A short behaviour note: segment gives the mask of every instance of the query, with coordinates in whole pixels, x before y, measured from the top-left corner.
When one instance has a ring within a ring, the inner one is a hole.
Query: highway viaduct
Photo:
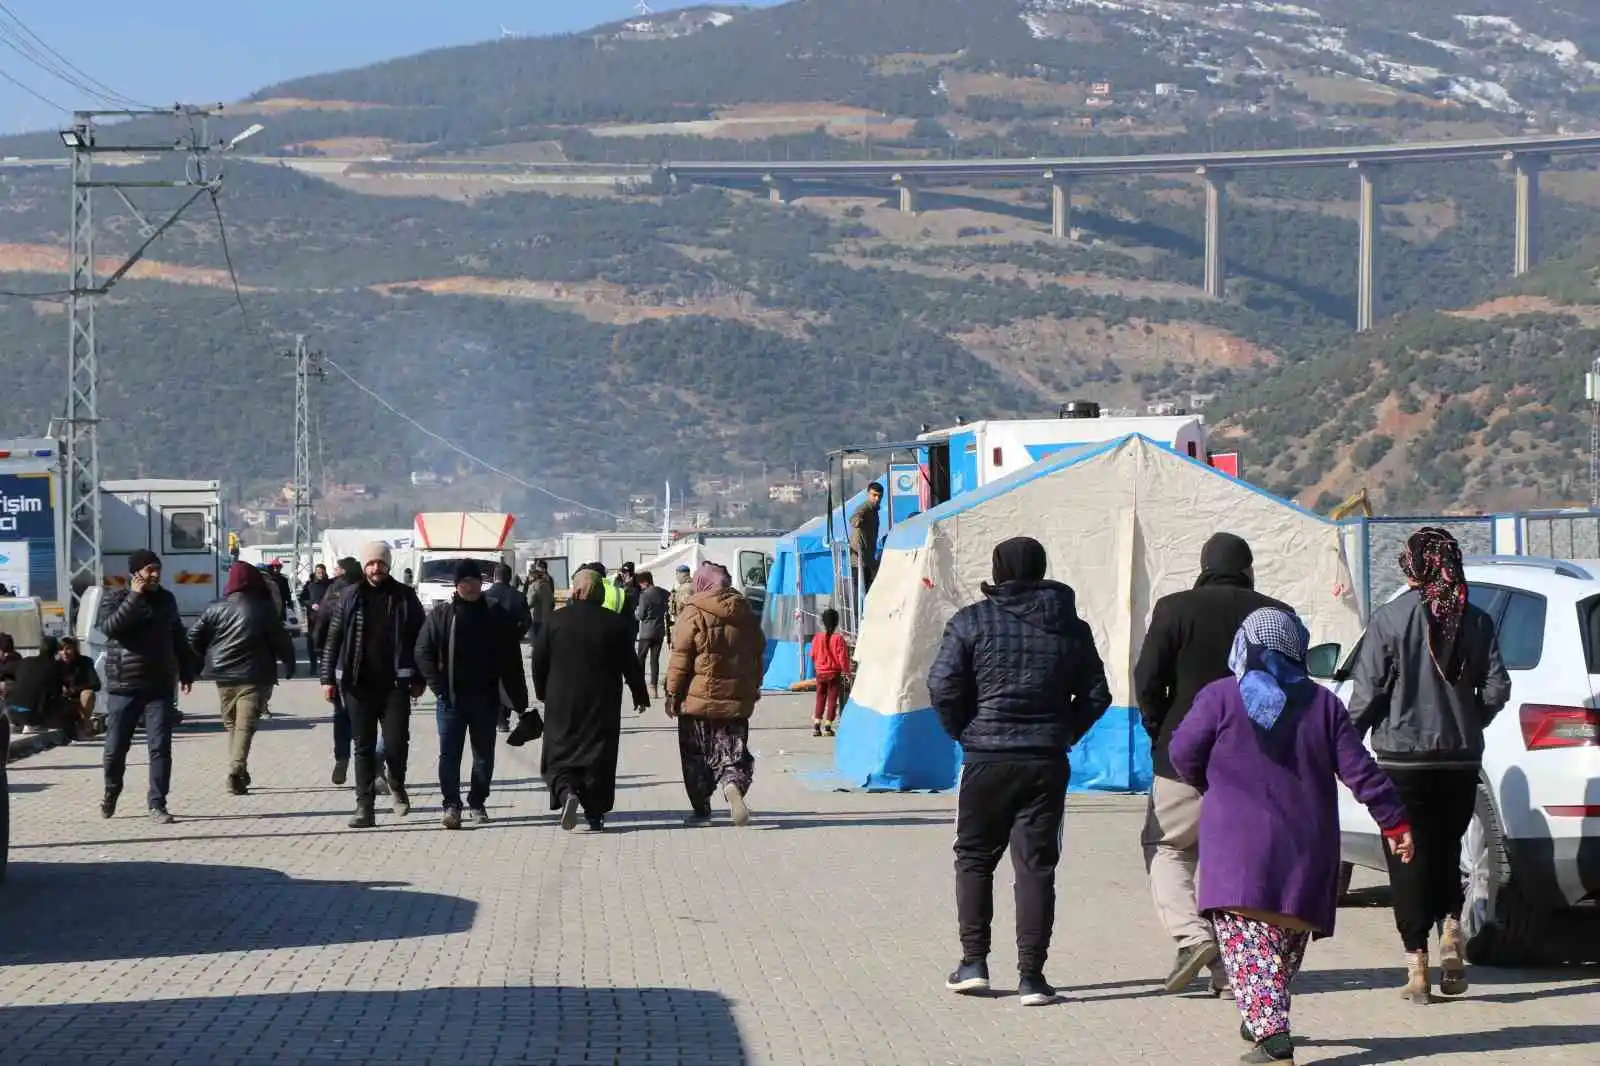
[[[1378,182],[1384,167],[1399,164],[1433,164],[1466,160],[1504,160],[1515,177],[1515,276],[1531,271],[1538,261],[1538,199],[1540,171],[1556,156],[1600,153],[1600,133],[1321,148],[1026,159],[666,163],[662,175],[674,183],[765,185],[774,203],[790,202],[807,182],[888,183],[898,190],[901,211],[917,212],[922,188],[985,179],[1036,180],[1050,185],[1053,236],[1064,240],[1070,231],[1071,191],[1074,179],[1113,175],[1197,174],[1204,179],[1206,210],[1204,292],[1218,299],[1226,293],[1225,224],[1228,179],[1242,171],[1318,167],[1343,167],[1355,171],[1358,181],[1359,256],[1357,329],[1370,330],[1379,316],[1376,285],[1379,244]]]

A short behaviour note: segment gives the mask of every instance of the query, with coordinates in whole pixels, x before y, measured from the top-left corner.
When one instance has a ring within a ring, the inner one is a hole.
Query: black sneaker
[[[588,831],[591,833],[602,833],[605,829],[604,817],[594,816],[586,818]]]
[[[100,811],[103,818],[109,819],[114,816],[121,790],[108,788],[104,793],[100,806]]]
[[[373,828],[376,824],[375,813],[371,807],[358,808],[358,810],[348,823],[349,828],[356,829]]]
[[[965,995],[986,994],[990,991],[990,979],[985,959],[976,961],[962,961],[946,980],[946,990]]]
[[[469,822],[475,826],[489,824],[490,818],[485,808],[481,806],[469,808],[467,816]]]
[[[565,831],[571,831],[576,827],[579,815],[579,797],[569,794],[564,801],[559,825]]]
[[[1056,991],[1041,974],[1024,974],[1020,977],[1018,993],[1022,1006],[1040,1006],[1049,1005],[1056,1002],[1058,998]]]
[[[836,731],[834,726],[830,724],[824,726],[824,736],[828,738],[832,738],[836,736]]]
[[[177,820],[163,807],[151,807],[148,812],[148,818],[157,824],[167,825],[174,824]]]
[[[1179,949],[1173,968],[1166,979],[1164,985],[1165,991],[1171,994],[1181,993],[1191,985],[1201,971],[1206,968],[1218,957],[1219,952],[1216,943],[1206,943]]]
[[[238,796],[248,795],[248,787],[242,775],[236,772],[228,774],[227,784],[231,794]]]
[[[1282,1062],[1292,1063],[1294,1059],[1293,1043],[1290,1034],[1286,1032],[1279,1032],[1257,1043],[1252,1049],[1241,1056],[1240,1062],[1262,1064]]]
[[[449,805],[444,808],[442,822],[443,827],[448,830],[459,830],[462,825],[462,815],[460,806]]]
[[[813,736],[819,739],[822,735],[822,728],[820,724],[814,724],[813,729]]]

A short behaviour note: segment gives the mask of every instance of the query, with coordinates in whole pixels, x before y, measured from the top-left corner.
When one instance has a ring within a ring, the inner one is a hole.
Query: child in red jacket
[[[814,715],[814,736],[834,736],[842,686],[850,666],[850,653],[844,637],[837,632],[840,616],[836,610],[828,608],[820,615],[823,631],[814,636],[810,653],[815,668],[817,685]]]

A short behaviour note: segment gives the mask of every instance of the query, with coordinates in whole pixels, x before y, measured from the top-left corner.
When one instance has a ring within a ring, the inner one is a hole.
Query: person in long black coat
[[[592,830],[599,831],[614,804],[624,682],[632,694],[636,711],[648,710],[650,698],[627,619],[605,608],[603,578],[586,570],[575,576],[569,605],[551,615],[536,640],[532,658],[534,688],[545,709],[541,772],[551,799],[551,809],[562,809],[561,826],[567,831],[575,827],[580,805]]]

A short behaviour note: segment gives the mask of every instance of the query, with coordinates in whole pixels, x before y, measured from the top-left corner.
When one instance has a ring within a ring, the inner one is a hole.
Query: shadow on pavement
[[[1534,1025],[1482,1031],[1469,1031],[1452,1034],[1392,1038],[1384,1037],[1296,1040],[1297,1047],[1353,1047],[1361,1049],[1317,1060],[1320,1066],[1375,1066],[1449,1054],[1463,1054],[1563,1047],[1600,1042],[1600,1024],[1574,1024],[1570,1025]]]
[[[339,991],[0,1008],[0,1060],[11,1066],[58,1066],[63,1063],[123,1062],[154,1066],[234,1066],[269,1062],[326,1063],[341,1066],[402,1066],[449,1062],[489,1066],[536,1064],[621,1063],[656,1066],[744,1066],[748,1059],[728,1001],[715,993],[674,988],[470,987],[391,992]]]
[[[0,915],[0,964],[40,964],[171,957],[403,939],[464,932],[471,927],[477,906],[473,901],[431,893],[398,891],[399,883],[301,880],[264,868],[150,862],[46,863],[12,861]]]

